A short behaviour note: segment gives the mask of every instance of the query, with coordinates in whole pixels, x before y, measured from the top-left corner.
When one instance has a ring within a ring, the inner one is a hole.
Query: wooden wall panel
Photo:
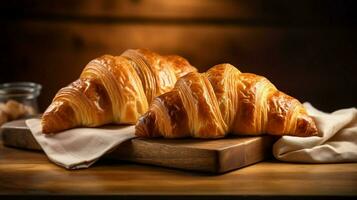
[[[0,10],[4,17],[0,19],[0,39],[0,65],[1,69],[0,82],[11,81],[34,81],[43,84],[44,88],[40,100],[40,106],[43,110],[47,106],[57,90],[76,79],[85,65],[92,59],[106,53],[118,55],[128,48],[149,48],[163,54],[177,53],[185,57],[202,71],[218,63],[230,62],[244,72],[252,72],[266,76],[281,90],[303,101],[310,101],[318,108],[329,111],[344,107],[357,106],[357,82],[355,77],[357,66],[357,40],[354,19],[349,16],[351,8],[348,4],[341,6],[340,1],[328,1],[322,5],[321,1],[275,1],[271,2],[256,0],[251,1],[211,0],[176,1],[152,0],[126,0],[122,1],[106,0],[102,1],[86,0],[70,1],[66,0],[60,1],[19,0],[15,1],[6,1],[0,6]]]
[[[341,1],[337,0],[276,0],[272,1],[260,0],[151,0],[53,0],[49,1],[43,0],[3,0],[0,9],[2,15],[12,18],[40,18],[46,20],[80,20],[85,21],[102,20],[102,22],[134,21],[147,22],[155,21],[162,23],[226,23],[254,25],[258,24],[263,25],[280,25],[288,26],[297,25],[301,26],[312,25],[356,25],[357,20],[353,16],[355,9],[353,0],[345,0]]]
[[[7,34],[12,36],[4,44],[6,51],[2,52],[5,58],[0,65],[7,67],[7,75],[2,77],[7,81],[14,80],[30,80],[42,83],[45,87],[41,99],[42,107],[47,105],[57,90],[77,78],[85,64],[90,60],[105,53],[118,55],[128,48],[149,48],[164,54],[177,53],[187,58],[202,71],[218,63],[229,62],[237,66],[243,71],[251,72],[264,75],[270,79],[281,89],[303,101],[311,101],[319,107],[329,110],[344,106],[352,106],[356,99],[352,92],[356,87],[356,80],[353,73],[357,64],[354,56],[356,52],[355,46],[356,41],[351,40],[355,32],[340,30],[325,31],[317,30],[285,29],[262,27],[211,26],[209,25],[195,26],[116,24],[99,24],[55,23],[27,21],[16,25],[8,25]]]
[[[183,19],[202,18],[228,19],[237,18],[252,18],[257,16],[255,14],[259,7],[256,1],[228,0],[182,0],[178,1],[174,0],[103,0],[56,0],[52,1],[34,0],[20,0],[12,2],[10,1],[4,8],[16,11],[20,14],[31,15],[71,16],[94,17],[103,17],[126,18],[130,17],[145,18],[179,18]]]

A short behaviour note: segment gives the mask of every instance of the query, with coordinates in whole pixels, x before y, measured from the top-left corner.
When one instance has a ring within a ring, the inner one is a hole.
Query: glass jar
[[[24,117],[35,115],[39,113],[38,107],[37,98],[40,94],[42,86],[40,84],[29,82],[14,82],[10,83],[6,83],[0,84],[0,124],[10,120],[14,120],[19,118]]]

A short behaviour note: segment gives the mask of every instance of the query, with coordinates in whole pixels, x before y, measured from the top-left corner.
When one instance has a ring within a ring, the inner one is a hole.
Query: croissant
[[[171,90],[178,78],[197,70],[185,59],[177,55],[163,56],[142,48],[137,50],[127,50],[120,56],[104,55],[89,62],[81,74],[79,79],[58,91],[51,104],[44,113],[42,117],[42,129],[43,133],[53,133],[79,126],[88,127],[94,127],[110,123],[121,124],[135,124],[140,115],[146,112],[151,101],[157,96]]]
[[[136,135],[140,137],[157,137],[162,136],[166,138],[181,138],[185,137],[204,138],[220,138],[225,136],[229,133],[239,135],[258,135],[262,134],[281,135],[308,136],[315,135],[317,131],[315,123],[298,100],[279,91],[269,80],[264,77],[249,73],[242,73],[232,65],[228,64],[221,64],[213,67],[205,73],[192,72],[178,80],[173,90],[157,97],[153,101],[149,109],[138,121],[136,125]]]

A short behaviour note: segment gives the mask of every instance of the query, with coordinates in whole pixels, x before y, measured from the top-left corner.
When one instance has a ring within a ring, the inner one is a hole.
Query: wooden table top
[[[45,155],[39,152],[34,152],[5,147],[0,143],[0,194],[5,195],[23,194],[28,195],[46,195],[50,194],[71,195],[160,195],[235,195],[247,197],[252,196],[312,196],[357,196],[357,163],[335,164],[297,164],[283,163],[276,161],[266,161],[242,169],[219,175],[214,175],[170,169],[158,167],[106,160],[100,161],[89,169],[69,171],[50,163]]]

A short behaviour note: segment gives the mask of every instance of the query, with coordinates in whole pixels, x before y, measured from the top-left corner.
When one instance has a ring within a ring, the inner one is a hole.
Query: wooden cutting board
[[[217,173],[223,173],[250,165],[271,157],[272,145],[275,139],[269,136],[259,136],[257,137],[231,137],[213,140],[195,139],[142,139],[136,138],[125,142],[120,145],[112,152],[105,156],[110,158],[141,163],[181,169]],[[2,129],[3,142],[6,146],[43,151],[30,132],[23,119],[3,124]]]

